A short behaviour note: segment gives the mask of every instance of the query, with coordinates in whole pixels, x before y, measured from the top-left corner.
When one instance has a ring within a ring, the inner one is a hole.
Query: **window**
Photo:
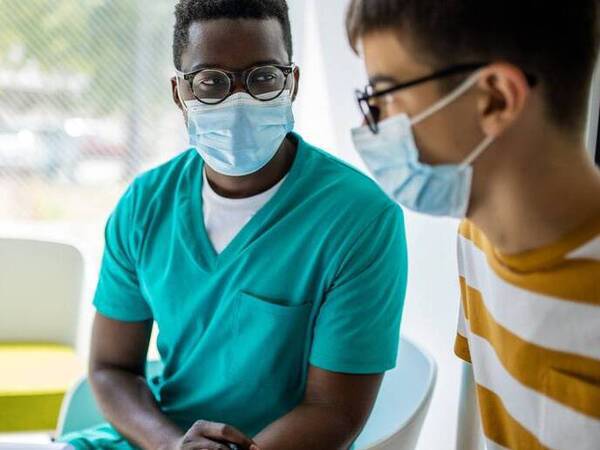
[[[0,0],[0,216],[5,223],[66,223],[82,239],[93,238],[98,242],[106,217],[129,182],[142,170],[170,157],[186,146],[182,116],[171,102],[169,79],[172,75],[171,42],[174,1],[114,0],[79,1],[75,0],[30,0],[26,1]]]

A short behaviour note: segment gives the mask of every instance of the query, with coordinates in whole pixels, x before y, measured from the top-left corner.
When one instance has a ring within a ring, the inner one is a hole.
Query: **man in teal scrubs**
[[[372,410],[384,372],[395,366],[406,283],[407,262],[402,211],[370,179],[290,132],[293,127],[291,104],[298,88],[299,70],[291,63],[292,51],[287,5],[284,0],[182,0],[177,4],[174,49],[177,74],[172,83],[174,100],[184,113],[193,147],[165,164],[138,177],[124,195],[107,223],[105,253],[94,303],[96,310],[90,364],[90,382],[109,424],[61,437],[78,449],[226,449],[231,448],[271,450],[346,449],[351,446]],[[158,346],[164,368],[163,375],[149,383],[145,380],[145,361],[153,322],[159,327]]]

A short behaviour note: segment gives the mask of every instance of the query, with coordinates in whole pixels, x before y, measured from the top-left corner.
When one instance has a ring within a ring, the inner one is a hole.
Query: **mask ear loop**
[[[411,125],[414,126],[439,111],[443,109],[463,95],[477,83],[479,76],[479,71],[471,76],[454,91],[446,97],[417,115],[411,119]],[[493,136],[487,136],[466,159],[460,166],[464,168],[469,166],[486,150],[492,145],[496,138]]]
[[[471,88],[478,82],[479,72],[470,77],[451,93],[443,99],[416,115],[411,120],[411,125],[416,125],[437,112],[445,108],[467,92]]]
[[[487,136],[477,147],[466,159],[461,165],[462,168],[467,167],[473,164],[475,160],[479,158],[480,155],[492,145],[496,138],[493,136]]]

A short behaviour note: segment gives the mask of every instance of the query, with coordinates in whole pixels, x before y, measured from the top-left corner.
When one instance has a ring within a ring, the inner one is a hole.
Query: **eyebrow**
[[[389,84],[394,85],[399,83],[398,79],[391,76],[377,74],[373,75],[375,76],[369,77],[369,85],[374,86],[376,86],[380,84]]]
[[[205,64],[198,64],[192,67],[190,71],[185,73],[192,73],[197,72],[201,70],[208,69],[222,69],[235,72],[237,70],[231,70],[228,68],[222,67],[216,64],[209,64],[203,63]],[[286,65],[290,63],[282,63],[281,61],[273,59],[268,60],[263,60],[255,62],[249,66],[241,70],[241,71],[249,69],[253,67],[265,65]]]

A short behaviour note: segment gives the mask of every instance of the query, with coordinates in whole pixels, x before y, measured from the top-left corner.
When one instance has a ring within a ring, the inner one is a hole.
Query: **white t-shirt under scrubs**
[[[285,177],[277,184],[268,190],[252,197],[238,199],[234,199],[223,197],[216,193],[210,185],[206,175],[206,171],[203,171],[204,180],[202,193],[204,222],[207,233],[216,253],[219,254],[225,249],[234,238],[261,208],[270,201],[277,192],[285,180]]]

